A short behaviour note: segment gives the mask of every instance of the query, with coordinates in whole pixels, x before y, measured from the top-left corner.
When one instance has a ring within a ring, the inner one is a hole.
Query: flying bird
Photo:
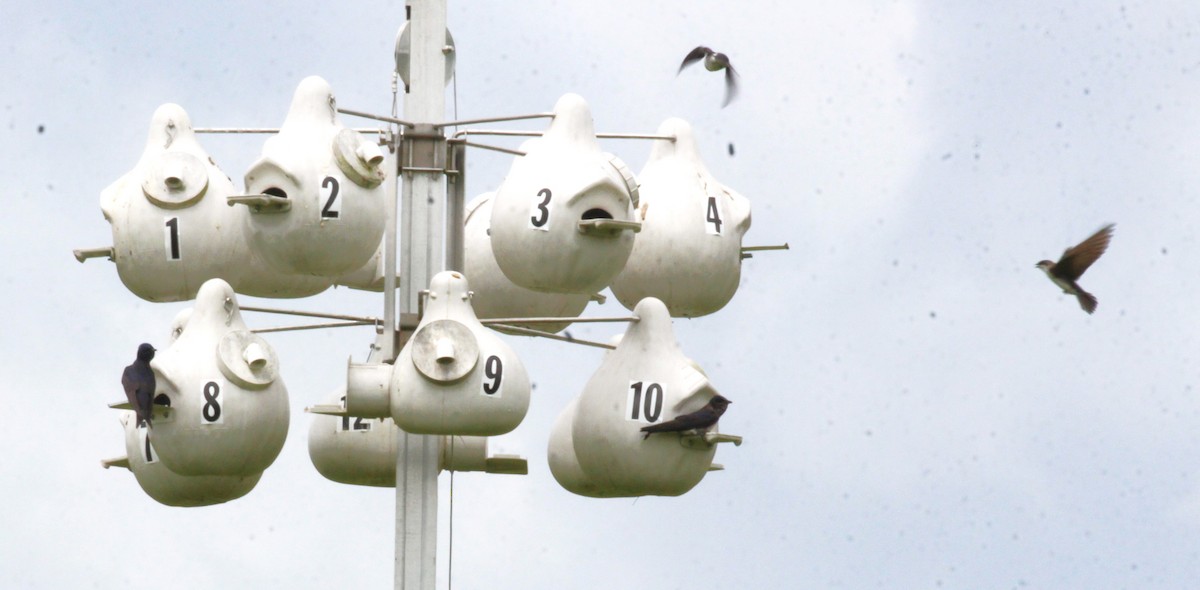
[[[1044,271],[1053,282],[1062,289],[1064,293],[1076,296],[1082,309],[1089,314],[1093,313],[1098,305],[1096,297],[1082,289],[1077,282],[1087,269],[1106,251],[1113,233],[1114,224],[1108,224],[1079,244],[1066,250],[1057,262],[1043,260],[1037,263],[1036,267]]]
[[[708,47],[698,46],[685,57],[680,66],[677,75],[685,68],[691,64],[703,59],[704,67],[710,71],[716,71],[725,70],[726,95],[722,104],[722,108],[728,105],[736,96],[738,88],[737,83],[738,75],[725,54],[714,51]]]
[[[156,350],[149,343],[143,343],[139,346],[136,360],[124,369],[121,381],[130,404],[137,414],[139,426],[143,421],[150,427],[151,419],[153,398],[156,390],[156,380],[155,375],[149,364],[154,357]]]
[[[678,416],[671,420],[661,423],[646,426],[640,429],[644,433],[644,441],[650,434],[658,432],[680,432],[690,430],[707,428],[716,423],[726,410],[731,401],[718,394],[713,396],[705,406],[694,412]]]

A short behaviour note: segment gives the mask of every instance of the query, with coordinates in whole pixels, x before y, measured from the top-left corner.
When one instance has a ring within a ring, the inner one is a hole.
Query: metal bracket
[[[415,124],[413,128],[404,130],[401,136],[403,146],[401,152],[403,156],[400,167],[400,172],[428,172],[445,173],[447,160],[446,151],[446,144],[447,140],[440,128],[430,124]]]

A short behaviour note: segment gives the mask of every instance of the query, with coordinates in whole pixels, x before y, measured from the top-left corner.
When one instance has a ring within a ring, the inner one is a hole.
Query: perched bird
[[[1077,282],[1086,270],[1107,250],[1115,224],[1108,224],[1087,239],[1075,246],[1067,249],[1056,263],[1049,260],[1043,260],[1037,263],[1036,267],[1044,271],[1053,282],[1062,289],[1064,293],[1076,296],[1082,309],[1089,314],[1093,313],[1098,305],[1096,297],[1082,289]]]
[[[703,59],[705,68],[710,71],[716,71],[725,70],[726,95],[721,107],[727,106],[735,97],[737,93],[737,74],[726,55],[714,51],[708,47],[698,46],[685,57],[680,66],[677,75],[682,72],[684,68],[691,64]]]
[[[731,401],[718,394],[714,396],[705,406],[694,412],[678,416],[671,420],[661,423],[646,426],[640,429],[644,434],[643,439],[647,439],[650,434],[658,432],[680,432],[690,430],[707,428],[716,423],[726,410]]]
[[[154,357],[156,351],[149,343],[142,343],[138,349],[136,360],[124,369],[121,381],[130,404],[137,414],[139,426],[143,421],[150,427],[153,400],[156,389],[156,380],[155,375],[149,364]]]

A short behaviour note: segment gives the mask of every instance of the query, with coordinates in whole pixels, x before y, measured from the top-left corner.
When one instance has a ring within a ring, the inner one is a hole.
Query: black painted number
[[[537,214],[530,217],[531,225],[535,228],[542,229],[547,225],[549,214],[548,205],[550,202],[552,194],[548,188],[543,188],[536,194],[540,197],[542,197],[542,201],[536,205]]]
[[[203,393],[205,401],[201,411],[203,423],[210,424],[221,422],[222,410],[220,396],[220,387],[216,382],[211,381],[206,383],[203,389]]]
[[[337,179],[331,176],[326,176],[321,184],[322,189],[329,189],[329,193],[320,214],[321,219],[336,219],[340,217],[340,201],[339,197],[340,189]]]
[[[483,393],[486,395],[493,395],[499,392],[502,380],[503,370],[502,360],[497,356],[492,355],[488,357],[484,367],[485,380],[483,384]]]
[[[370,422],[364,421],[364,418],[360,417],[354,417],[353,424],[351,424],[351,416],[342,416],[341,427],[341,431],[368,431],[372,428]],[[342,395],[341,400],[345,403],[346,397]]]
[[[661,415],[663,401],[663,389],[660,384],[651,382],[647,384],[641,381],[631,383],[628,404],[630,420],[656,423]]]
[[[709,196],[705,221],[712,224],[712,230],[708,233],[721,234],[721,227],[723,223],[720,217],[719,209],[717,204],[716,197]]]
[[[178,217],[171,217],[165,221],[166,255],[168,260],[181,260]]]

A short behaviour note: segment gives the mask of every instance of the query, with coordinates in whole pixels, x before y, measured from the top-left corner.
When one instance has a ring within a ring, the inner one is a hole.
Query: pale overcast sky
[[[465,588],[1180,588],[1200,580],[1200,402],[1197,389],[1200,189],[1200,6],[1193,2],[697,2],[450,2],[448,20],[457,45],[457,84],[448,87],[448,117],[468,118],[546,111],[567,91],[589,101],[598,131],[652,132],[669,116],[689,120],[712,175],[750,199],[754,221],[745,245],[791,243],[788,253],[762,253],[744,263],[741,290],[721,313],[676,323],[677,340],[733,404],[720,426],[746,443],[720,446],[715,460],[724,465],[683,497],[597,500],[559,488],[546,466],[546,443],[552,423],[601,362],[600,350],[506,336],[536,384],[528,417],[515,432],[492,440],[493,451],[528,457],[529,476],[462,474],[441,476],[438,588],[447,587],[453,505],[453,586]],[[99,460],[124,454],[123,431],[108,403],[121,400],[120,373],[143,340],[165,347],[172,318],[186,303],[148,303],[129,293],[108,261],[75,262],[71,249],[111,245],[112,235],[99,209],[99,192],[138,162],[154,108],[170,101],[184,106],[196,126],[278,126],[301,79],[324,76],[345,108],[387,113],[394,36],[403,21],[403,3],[125,3],[50,2],[0,4],[4,84],[0,84],[0,179],[8,208],[0,237],[5,257],[4,404],[0,586],[11,588],[242,588],[391,587],[395,492],[333,483],[316,473],[307,455],[308,413],[344,382],[346,357],[362,360],[374,334],[365,328],[266,335],[279,356],[292,410],[284,450],[250,494],[224,505],[189,509],[164,507],[144,494],[128,471],[101,469]],[[1111,248],[1081,281],[1101,302],[1090,317],[1033,267],[1111,221],[1118,224]],[[242,299],[242,303],[368,315],[381,313],[380,295],[340,289],[297,301]],[[685,53],[700,43],[728,53],[742,76],[741,96],[725,109],[720,74],[676,70]],[[201,137],[202,144],[237,185],[262,148],[263,136]],[[474,151],[469,159],[468,198],[497,188],[512,160],[505,154]],[[604,140],[637,173],[651,150],[646,142]],[[578,325],[575,336],[605,341],[620,329],[612,325]],[[252,329],[288,321],[247,312]],[[612,297],[587,315],[623,315]]]

